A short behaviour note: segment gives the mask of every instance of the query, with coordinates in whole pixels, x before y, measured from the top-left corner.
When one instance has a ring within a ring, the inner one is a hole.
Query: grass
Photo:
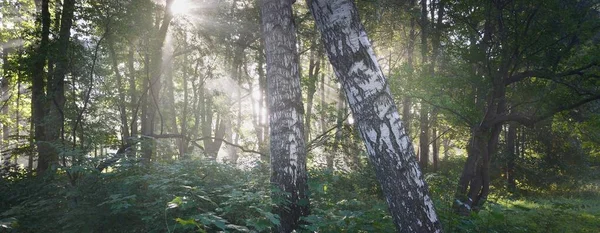
[[[577,188],[570,190],[561,189],[557,191],[548,191],[544,193],[525,191],[526,195],[508,195],[505,191],[496,189],[490,197],[484,209],[477,214],[467,217],[457,216],[449,208],[449,204],[437,206],[446,232],[538,232],[542,233],[553,232],[563,232],[567,233],[578,232],[586,232],[595,233],[600,232],[600,186],[598,180],[589,180],[584,182]]]

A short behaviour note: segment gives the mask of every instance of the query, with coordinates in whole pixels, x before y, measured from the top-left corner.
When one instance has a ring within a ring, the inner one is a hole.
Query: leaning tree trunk
[[[322,36],[330,60],[343,87],[359,131],[365,143],[369,157],[376,169],[376,175],[381,185],[398,232],[441,232],[441,226],[428,193],[428,189],[414,154],[414,150],[403,125],[383,74],[378,63],[353,1],[346,0],[309,0],[308,3]]]
[[[273,200],[280,200],[273,211],[281,217],[277,232],[291,232],[299,227],[301,217],[309,215],[309,206],[307,192],[306,152],[304,138],[303,109],[300,82],[298,58],[296,47],[296,30],[293,20],[292,5],[295,0],[263,0],[261,5],[263,32],[266,52],[268,99],[270,130],[270,150],[272,171],[271,182],[278,190],[273,193]]]
[[[453,205],[454,209],[460,214],[467,215],[473,211],[478,212],[487,200],[490,186],[490,166],[491,156],[495,154],[503,123],[494,121],[496,117],[505,113],[506,109],[505,102],[506,94],[506,90],[501,78],[494,76],[492,97],[488,101],[485,116],[481,123],[473,127],[468,147],[468,157],[459,181],[458,187]]]

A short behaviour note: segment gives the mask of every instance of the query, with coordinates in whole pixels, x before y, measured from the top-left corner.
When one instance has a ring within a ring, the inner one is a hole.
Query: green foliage
[[[241,170],[227,165],[197,160],[187,160],[156,164],[149,168],[143,168],[134,161],[125,161],[118,164],[108,173],[100,173],[83,165],[69,170],[71,175],[78,174],[78,179],[72,183],[65,172],[59,171],[54,175],[32,177],[23,173],[10,179],[1,179],[0,184],[0,232],[238,232],[270,232],[279,221],[279,216],[271,213],[272,200],[268,173],[257,169]],[[440,171],[425,175],[439,217],[446,232],[592,232],[600,227],[600,185],[597,180],[582,182],[580,188],[567,191],[567,186],[556,186],[561,192],[551,192],[552,187],[547,187],[545,195],[535,192],[522,191],[520,195],[510,195],[499,180],[493,181],[492,192],[499,194],[490,196],[488,205],[478,213],[466,217],[457,215],[451,207],[457,180],[465,158],[452,158],[441,162]],[[303,230],[323,232],[396,232],[372,168],[368,167],[350,172],[334,172],[327,170],[311,170],[309,183],[311,214],[304,218]],[[598,169],[589,174],[598,176]],[[521,189],[528,187],[520,184]]]
[[[311,193],[311,215],[303,219],[309,224],[304,227],[308,230],[322,232],[396,232],[390,215],[387,210],[387,205],[383,199],[379,184],[376,182],[374,171],[369,168],[350,173],[333,173],[330,171],[312,171],[309,183],[309,189]]]
[[[0,219],[4,222],[12,219],[16,230],[27,232],[174,232],[183,229],[213,232],[219,230],[246,232],[250,229],[264,231],[272,227],[267,179],[258,171],[243,172],[229,166],[199,161],[183,161],[170,164],[156,164],[152,168],[144,169],[130,161],[122,163],[110,173],[98,173],[93,170],[80,169],[78,181],[70,182],[65,174],[43,177],[32,177],[12,182],[3,181],[2,185],[8,187],[1,191]]]
[[[551,192],[552,187],[546,187],[546,196],[539,193],[529,193],[535,195],[527,195],[526,191],[518,195],[512,195],[504,188],[504,184],[498,180],[492,182],[496,186],[492,186],[492,195],[488,199],[488,203],[483,210],[466,217],[457,215],[451,207],[451,203],[454,199],[454,192],[448,191],[455,189],[464,159],[453,159],[443,162],[442,168],[438,173],[430,174],[426,176],[438,215],[446,232],[595,232],[600,226],[600,185],[595,181],[580,182],[580,187],[575,189],[570,186],[554,186],[554,188],[563,190],[563,192]],[[587,195],[580,195],[584,191]]]

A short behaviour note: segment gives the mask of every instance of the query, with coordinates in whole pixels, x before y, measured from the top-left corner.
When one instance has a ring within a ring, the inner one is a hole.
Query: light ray
[[[191,9],[191,5],[189,1],[190,0],[175,0],[172,4],[170,8],[171,13],[175,16],[177,16],[184,15],[189,13]]]

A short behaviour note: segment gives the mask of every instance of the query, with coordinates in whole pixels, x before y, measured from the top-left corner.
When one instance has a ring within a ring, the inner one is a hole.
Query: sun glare
[[[176,16],[179,15],[183,15],[189,12],[191,6],[189,2],[189,0],[175,0],[172,4],[170,8],[171,13]]]

